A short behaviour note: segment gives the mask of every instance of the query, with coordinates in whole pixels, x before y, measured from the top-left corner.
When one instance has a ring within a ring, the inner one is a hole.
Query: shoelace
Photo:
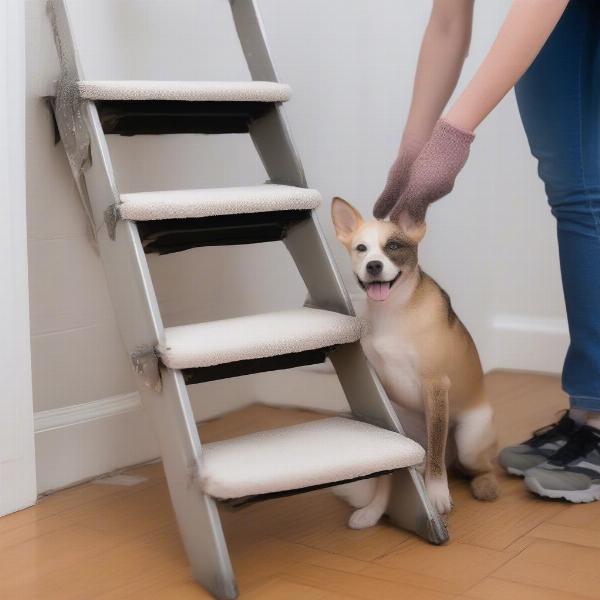
[[[558,437],[569,435],[577,430],[577,424],[568,415],[566,411],[562,418],[557,423],[539,429],[534,432],[532,438],[525,443],[533,447],[540,447],[546,443],[554,441]]]
[[[572,434],[567,443],[552,456],[549,460],[550,463],[559,466],[565,466],[578,458],[584,457],[597,447],[600,448],[600,432],[594,428],[584,425]]]

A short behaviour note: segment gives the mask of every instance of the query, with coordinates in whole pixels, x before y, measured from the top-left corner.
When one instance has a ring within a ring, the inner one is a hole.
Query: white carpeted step
[[[122,218],[130,220],[140,221],[193,218],[225,215],[294,210],[309,210],[319,207],[321,196],[317,190],[274,184],[264,184],[256,186],[188,190],[160,191],[121,194],[121,203],[119,209]]]
[[[163,363],[169,368],[180,369],[207,367],[245,360],[264,358],[351,343],[360,339],[364,323],[358,318],[320,309],[301,308],[292,310],[234,318],[203,323],[166,328],[164,342],[157,347]]]
[[[164,81],[130,80],[96,81],[83,80],[78,82],[79,94],[83,99],[109,101],[153,101],[230,102],[283,102],[289,99],[291,91],[289,85],[265,81]]]
[[[201,477],[203,489],[207,494],[219,499],[229,499],[298,489],[354,479],[421,463],[424,458],[424,450],[419,444],[402,435],[369,424],[340,417],[334,417],[283,428],[255,433],[223,441],[203,445]]]

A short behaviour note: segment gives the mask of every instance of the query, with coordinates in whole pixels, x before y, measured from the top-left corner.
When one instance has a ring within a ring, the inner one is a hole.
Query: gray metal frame
[[[62,131],[84,130],[88,137],[90,160],[74,175],[81,185],[83,203],[95,233],[122,339],[138,373],[137,384],[145,409],[149,412],[158,434],[165,471],[178,524],[195,578],[218,598],[231,599],[237,596],[235,580],[215,501],[201,491],[199,483],[202,466],[201,444],[181,372],[160,368],[154,350],[164,336],[164,329],[148,266],[136,225],[128,221],[105,222],[105,217],[120,200],[106,140],[95,104],[83,102],[57,118]],[[347,314],[355,314],[314,212],[311,218],[293,227],[284,241],[309,291],[313,305]],[[358,342],[337,348],[330,356],[353,413],[357,418],[394,431],[403,432],[395,412]],[[277,106],[251,126],[250,134],[272,182],[306,187],[306,180],[281,106]],[[413,467],[394,473],[390,516],[395,523],[424,537],[434,543],[443,543],[447,538],[446,528],[427,498],[421,476]],[[234,20],[253,79],[277,81],[255,0],[230,0]],[[49,4],[62,57],[62,77],[73,83],[84,78],[73,39],[66,0],[50,0]],[[111,225],[116,228],[116,236],[112,236]]]
[[[202,462],[201,443],[193,416],[188,394],[180,371],[160,368],[160,386],[144,372],[138,374],[137,385],[144,407],[149,413],[158,435],[163,463],[171,497],[179,527],[195,578],[218,598],[230,599],[237,596],[235,580],[215,501],[209,496],[203,493],[199,484]],[[97,232],[97,240],[122,339],[132,360],[140,352],[152,352],[164,335],[164,330],[146,259],[136,225],[129,221],[118,221],[116,239],[112,239],[104,223]],[[108,154],[108,150],[95,105],[86,102],[84,114],[90,131],[92,163],[85,176],[95,215],[100,216],[113,201],[116,185]],[[155,370],[159,368],[155,358]]]
[[[92,234],[95,238],[96,229],[83,173],[84,168],[89,166],[89,141],[83,120],[80,103],[75,91],[75,83],[84,76],[80,59],[73,40],[73,35],[67,8],[63,1],[48,0],[47,8],[54,31],[54,36],[60,63],[61,74],[57,86],[54,107],[57,125],[67,154],[69,164],[73,175],[83,208],[87,217]]]
[[[230,599],[237,597],[235,579],[215,501],[201,490],[199,483],[202,461],[201,443],[193,416],[186,387],[179,371],[160,369],[160,385],[142,373],[136,378],[143,405],[150,415],[158,435],[165,472],[175,513],[194,577],[217,598]],[[152,352],[165,334],[146,259],[135,222],[118,221],[116,239],[111,239],[104,220],[104,211],[119,201],[119,195],[106,141],[94,102],[84,102],[79,113],[89,134],[91,162],[82,174],[90,201],[90,213],[121,336],[128,353],[133,359],[136,354]],[[63,53],[76,58],[66,0],[53,0],[50,5],[61,40]],[[71,63],[76,66],[73,74],[79,79],[84,78],[79,61],[74,59]]]

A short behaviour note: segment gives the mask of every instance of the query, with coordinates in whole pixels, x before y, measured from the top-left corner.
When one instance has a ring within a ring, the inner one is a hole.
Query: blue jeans
[[[572,408],[600,411],[600,2],[596,0],[571,0],[562,18],[534,62],[515,87],[518,105],[532,153],[537,159],[539,176],[544,182],[549,204],[556,219],[562,279],[570,334],[570,343],[563,370],[563,389],[570,395]]]

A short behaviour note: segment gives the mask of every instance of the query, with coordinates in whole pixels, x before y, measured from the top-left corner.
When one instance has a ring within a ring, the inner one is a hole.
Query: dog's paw
[[[472,479],[470,486],[471,488],[472,494],[476,499],[484,501],[492,501],[498,498],[500,491],[498,481],[493,473],[485,473]]]
[[[452,501],[449,490],[447,481],[444,479],[431,479],[426,482],[426,487],[430,501],[437,512],[441,515],[447,515],[452,509]]]
[[[354,511],[351,516],[348,522],[348,526],[353,529],[364,529],[376,525],[381,517],[381,514],[369,507],[365,507]]]

